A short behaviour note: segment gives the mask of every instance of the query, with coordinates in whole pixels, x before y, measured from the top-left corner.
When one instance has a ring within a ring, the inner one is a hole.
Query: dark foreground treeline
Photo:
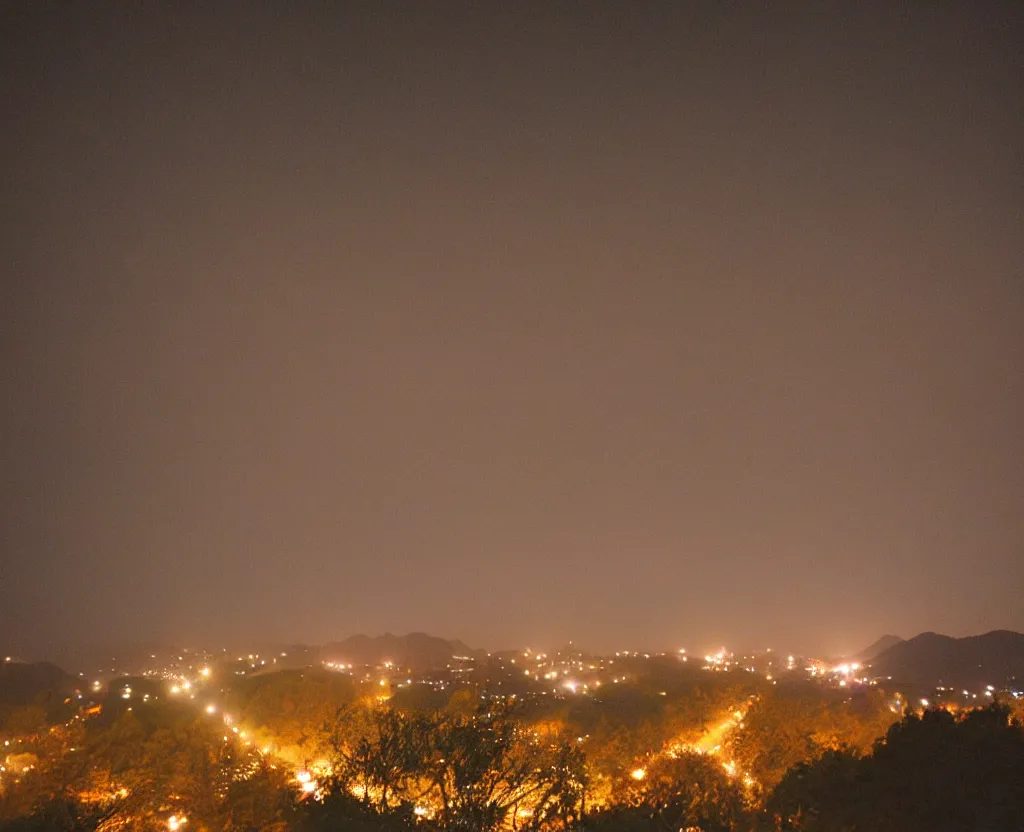
[[[803,682],[770,683],[753,675],[710,674],[651,659],[626,668],[630,682],[605,686],[598,695],[555,697],[506,692],[512,677],[502,679],[503,697],[472,682],[441,690],[422,684],[391,686],[310,668],[245,677],[214,673],[215,679],[173,696],[165,681],[134,677],[111,681],[101,690],[51,668],[9,668],[22,683],[0,685],[0,830],[133,830],[318,832],[322,830],[468,830],[755,830],[1024,830],[1023,701],[954,715],[938,710],[900,718],[900,697],[872,687],[842,692]]]
[[[296,832],[434,830],[591,830],[607,832],[650,830],[1024,830],[1024,729],[1008,708],[996,704],[955,716],[940,709],[904,715],[866,755],[835,749],[791,768],[767,794],[729,774],[716,758],[684,752],[652,758],[643,776],[617,782],[611,805],[600,808],[587,804],[590,775],[583,744],[550,740],[524,728],[511,707],[492,705],[469,715],[405,713],[386,707],[375,710],[370,728],[355,744],[339,744],[333,775],[320,781],[321,800],[301,799],[292,772],[269,757],[229,741],[185,708],[149,723],[130,713],[87,729],[79,719],[47,731],[37,741],[50,744],[48,764],[19,773],[7,764],[0,808],[2,830],[168,830],[172,808],[188,818],[180,830],[292,830]]]

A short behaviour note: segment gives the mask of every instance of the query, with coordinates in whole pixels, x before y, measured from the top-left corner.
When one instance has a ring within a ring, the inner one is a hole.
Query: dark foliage
[[[919,716],[911,713],[892,727],[870,755],[860,759],[842,752],[831,753],[812,763],[792,768],[769,799],[767,810],[769,828],[792,830],[893,830],[1024,830],[1024,733],[1007,708],[998,704],[957,717],[943,710],[932,709]]]

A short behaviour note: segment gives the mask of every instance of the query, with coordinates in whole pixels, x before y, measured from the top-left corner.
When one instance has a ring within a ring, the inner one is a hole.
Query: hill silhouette
[[[17,662],[1,662],[0,667],[0,704],[11,706],[19,706],[31,704],[42,696],[71,693],[79,684],[78,680],[56,665],[46,662],[25,663]]]
[[[471,649],[459,640],[449,640],[419,632],[400,636],[389,633],[375,637],[360,634],[324,646],[321,651],[324,660],[369,665],[378,665],[390,660],[397,666],[419,671],[443,669],[451,663],[453,656],[480,658],[484,655],[483,651]]]
[[[904,642],[904,639],[895,635],[887,634],[882,636],[870,645],[857,653],[854,657],[855,660],[862,663],[868,662],[892,647]]]
[[[959,638],[955,638],[932,632],[923,633],[911,639],[895,644],[877,655],[871,662],[873,676],[891,676],[893,680],[927,686],[938,685],[952,686],[977,692],[992,684],[997,689],[1013,685],[1015,681],[1024,679],[1024,634],[1003,630],[998,630],[981,635]]]
[[[43,662],[34,663],[2,662],[0,666],[0,733],[5,732],[11,734],[30,733],[46,724],[47,720],[65,719],[70,715],[69,707],[80,680],[70,675],[54,664]]]

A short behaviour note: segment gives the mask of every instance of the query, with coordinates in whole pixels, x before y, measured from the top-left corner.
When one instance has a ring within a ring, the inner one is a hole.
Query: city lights
[[[708,716],[667,741],[622,760],[615,772],[593,775],[587,800],[595,812],[616,804],[623,794],[644,795],[672,771],[671,761],[697,754],[712,763],[750,800],[756,800],[774,784],[758,782],[759,771],[734,754],[752,708],[758,708],[772,682],[800,678],[813,684],[804,695],[820,690],[823,700],[853,695],[853,688],[887,682],[856,661],[835,663],[784,654],[757,653],[733,654],[723,647],[689,668],[680,661],[681,651],[665,653],[620,651],[616,658],[561,652],[547,654],[529,651],[518,656],[518,666],[507,656],[476,664],[476,659],[453,657],[445,672],[417,673],[398,663],[363,665],[352,662],[317,662],[320,669],[347,674],[346,685],[354,685],[367,715],[386,712],[390,690],[420,686],[449,697],[446,691],[463,684],[477,704],[456,717],[464,729],[491,718],[497,704],[524,700],[541,712],[550,707],[556,714],[573,697],[586,697],[599,714],[603,710],[602,685],[628,696],[664,697],[672,713],[696,690],[730,692],[710,707]],[[222,686],[223,700],[193,702],[183,695],[189,673],[200,688],[209,666],[184,666],[173,663],[143,673],[161,679],[178,704],[215,717],[212,723],[224,725],[215,738],[233,751],[224,759],[234,783],[256,776],[262,766],[287,772],[290,798],[314,807],[329,796],[336,781],[331,761],[321,754],[311,757],[293,740],[284,740],[272,727],[274,716],[258,728],[244,725],[244,702],[234,716],[224,710],[239,692]],[[909,701],[954,712],[969,712],[968,703],[987,704],[997,696],[994,684],[974,688],[936,686],[934,698],[916,695]],[[517,728],[512,737],[525,728],[536,754],[557,747],[549,743],[565,728],[564,715]],[[36,770],[34,757],[10,754],[0,762],[0,790]],[[436,796],[419,790],[408,794],[415,818],[437,822],[445,813]],[[133,700],[136,707],[159,708],[161,697],[145,693],[141,685],[110,681],[114,696]],[[347,786],[354,797],[374,805],[385,799],[382,787],[371,780]],[[878,691],[878,701],[889,719],[899,719],[905,702],[899,693]],[[128,792],[117,782],[83,792],[96,801],[124,800]],[[600,759],[601,744],[581,729],[572,734],[581,753]],[[529,804],[514,807],[516,822],[540,816],[547,811]],[[77,718],[87,719],[102,713],[102,704],[84,701]],[[188,820],[180,812],[166,819],[167,828],[183,829]],[[389,806],[407,795],[393,785],[386,799]],[[292,721],[286,730],[293,733],[320,730]],[[821,722],[817,731],[830,738],[837,723]],[[669,658],[649,677],[647,666]],[[303,684],[306,670],[286,684]],[[670,670],[678,676],[673,685],[662,675]],[[477,676],[475,682],[465,683],[467,667]],[[486,715],[468,716],[474,709],[486,706]],[[445,765],[445,758],[435,754],[432,765]],[[201,821],[191,808],[191,828]],[[797,721],[810,718],[810,713],[792,715]],[[685,704],[679,713],[698,713]],[[289,698],[295,694],[286,687],[280,692]],[[276,683],[272,674],[260,685]],[[744,687],[753,693],[736,696]],[[181,804],[176,797],[164,806]],[[959,706],[947,701],[955,694]],[[313,672],[309,682],[319,685]]]

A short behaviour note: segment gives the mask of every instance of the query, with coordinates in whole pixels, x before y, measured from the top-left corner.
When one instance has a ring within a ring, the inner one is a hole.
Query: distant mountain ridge
[[[29,705],[38,700],[40,694],[60,695],[71,693],[79,683],[78,679],[52,663],[46,662],[23,663],[17,662],[0,662],[0,707]]]
[[[112,646],[92,646],[62,650],[56,660],[60,665],[84,671],[87,677],[139,674],[156,667],[164,667],[171,663],[196,664],[234,658],[252,653],[266,659],[265,671],[318,664],[322,661],[349,662],[362,665],[377,665],[390,660],[397,666],[419,671],[441,669],[450,664],[454,655],[481,659],[486,657],[486,651],[471,648],[459,639],[446,639],[419,632],[404,635],[386,634],[378,636],[359,634],[325,644],[271,643],[255,643],[231,649],[218,649],[192,646],[187,648],[163,644],[139,642]]]
[[[857,661],[863,663],[870,661],[882,653],[898,644],[903,643],[904,639],[895,635],[887,634],[882,636],[870,645],[862,650],[853,657]]]
[[[987,685],[992,685],[998,689],[1015,683],[1017,687],[1024,687],[1024,634],[1003,630],[997,630],[985,634],[960,638],[955,638],[932,632],[926,632],[908,640],[897,643],[879,653],[871,660],[872,674],[876,676],[891,676],[894,681],[926,685],[942,685],[966,689],[974,693],[984,690]]]
[[[344,662],[367,665],[378,665],[390,660],[398,667],[405,667],[418,671],[443,669],[450,664],[454,656],[480,658],[486,655],[484,651],[472,649],[459,640],[449,640],[419,632],[400,636],[389,633],[375,637],[359,634],[324,646],[319,652],[325,661]]]

